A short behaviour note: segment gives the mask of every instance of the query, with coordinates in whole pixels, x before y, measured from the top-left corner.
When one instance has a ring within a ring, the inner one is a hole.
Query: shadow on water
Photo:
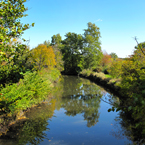
[[[126,136],[127,138],[133,142],[132,145],[145,145],[145,136],[142,135],[142,132],[145,132],[145,122],[142,122],[142,125],[136,126],[136,122],[134,120],[131,116],[131,115],[126,113],[122,111],[120,111],[119,114],[120,115],[115,118],[116,123],[115,124],[115,128],[117,128],[117,131],[114,132],[114,131],[111,132],[113,136],[115,136],[117,138],[121,138],[122,136]],[[127,144],[130,145],[131,145],[131,144]]]
[[[36,107],[31,109],[29,113],[28,111],[26,114],[26,116],[28,119],[17,124],[12,126],[9,130],[6,136],[2,136],[0,142],[1,145],[23,145],[30,144],[37,145],[45,139],[46,139],[50,140],[47,138],[47,134],[44,132],[50,130],[48,126],[49,126],[48,120],[50,120],[53,115],[54,111],[54,105],[55,102],[50,103],[52,104],[42,104]]]
[[[110,99],[112,104],[117,99],[110,95],[102,88],[93,83],[86,79],[79,78],[75,76],[64,76],[64,79],[58,84],[55,87],[54,93],[52,95],[54,96],[50,103],[44,103],[38,106],[33,108],[26,112],[26,116],[28,119],[22,122],[12,126],[8,132],[8,134],[0,139],[0,145],[27,145],[25,144],[36,145],[40,144],[44,145],[46,140],[48,145],[52,139],[51,133],[55,136],[64,135],[66,140],[72,142],[67,144],[79,144],[81,139],[86,144],[90,144],[88,143],[95,144],[105,144],[105,138],[106,136],[106,143],[110,145],[113,139],[112,135],[117,138],[128,137],[128,140],[134,140],[135,136],[133,131],[130,126],[131,122],[130,122],[126,115],[121,112],[119,115],[107,112],[106,103],[101,101],[102,96]],[[74,126],[74,122],[67,124],[60,124],[64,122],[62,122],[55,112],[58,112],[58,116],[60,114],[62,109],[64,110],[63,117],[64,120],[70,119],[72,116],[76,122],[75,118],[80,117],[85,125],[84,127]],[[78,142],[66,134],[65,135],[65,126],[67,126],[66,128],[72,128],[69,130],[75,130],[74,135],[78,133],[80,138],[76,135]],[[108,123],[111,118],[115,119],[115,123],[111,127],[112,123],[108,128]],[[106,133],[107,130],[112,134],[107,141],[108,134]],[[116,131],[112,131],[113,127],[118,129]],[[113,144],[119,144],[118,140]],[[97,136],[104,139],[97,139]],[[91,134],[86,134],[90,130]],[[111,107],[108,103],[107,107]],[[62,139],[58,137],[58,141]],[[56,131],[54,128],[57,126]],[[103,117],[103,111],[105,115]],[[85,134],[83,134],[83,129]],[[80,134],[79,129],[81,132]],[[119,143],[122,144],[122,142]]]

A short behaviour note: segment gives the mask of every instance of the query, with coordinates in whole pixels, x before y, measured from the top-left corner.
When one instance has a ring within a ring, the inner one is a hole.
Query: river
[[[27,119],[24,123],[18,124],[10,130],[9,134],[9,138],[0,139],[0,145],[127,145],[132,144],[129,138],[126,134],[126,129],[122,125],[123,120],[121,118],[118,112],[108,112],[108,109],[112,107],[111,102],[118,101],[117,97],[112,95],[106,91],[101,87],[93,83],[86,79],[80,78],[76,76],[63,76],[62,80],[59,84],[55,86],[56,90],[51,96],[53,96],[49,103],[44,103],[34,108],[30,109],[26,114]],[[105,100],[106,102],[102,101]]]

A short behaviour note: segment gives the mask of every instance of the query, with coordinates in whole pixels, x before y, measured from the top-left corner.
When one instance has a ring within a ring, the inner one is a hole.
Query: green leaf
[[[32,23],[32,27],[34,27],[34,24],[36,23]]]

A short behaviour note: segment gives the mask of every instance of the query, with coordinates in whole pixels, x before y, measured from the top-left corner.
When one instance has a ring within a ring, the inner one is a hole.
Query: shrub
[[[30,72],[25,73],[24,75],[24,79],[22,79],[16,84],[12,84],[14,85],[7,86],[1,90],[0,105],[0,113],[1,115],[7,113],[13,113],[11,114],[17,113],[21,110],[24,110],[31,107],[36,104],[40,103],[43,101],[44,101],[51,91],[53,86],[53,81],[57,79],[60,74],[55,70],[50,70],[48,74],[46,70],[44,70],[37,73],[36,71],[32,73]]]

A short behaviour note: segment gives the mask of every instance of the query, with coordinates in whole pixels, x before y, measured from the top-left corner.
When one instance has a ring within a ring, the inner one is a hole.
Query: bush
[[[92,75],[92,70],[88,69],[84,69],[80,74],[82,74],[86,76],[90,76],[91,73]]]
[[[7,86],[1,90],[0,105],[0,115],[8,113],[13,113],[11,114],[17,113],[21,110],[26,110],[26,109],[31,107],[36,104],[40,103],[43,101],[44,101],[51,91],[53,86],[53,81],[57,79],[59,77],[60,73],[57,72],[59,71],[54,70],[50,70],[49,73],[45,70],[43,70],[37,73],[36,71],[32,73],[30,72],[25,73],[24,75],[24,79],[20,79],[20,81],[16,84],[12,84],[14,85]]]

